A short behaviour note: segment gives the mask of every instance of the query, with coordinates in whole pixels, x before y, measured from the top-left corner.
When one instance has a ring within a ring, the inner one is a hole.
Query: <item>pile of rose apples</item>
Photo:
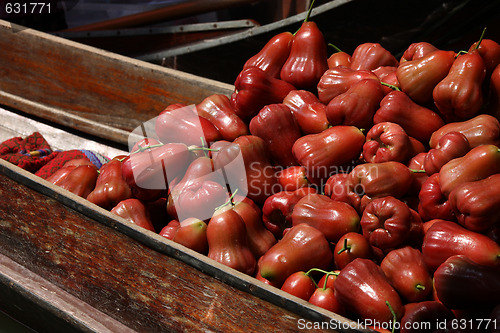
[[[399,60],[379,43],[361,43],[350,55],[338,49],[331,55],[323,34],[315,23],[306,19],[298,31],[277,34],[245,64],[235,81],[233,96],[214,94],[195,105],[171,104],[155,118],[155,136],[139,140],[128,156],[117,156],[99,170],[72,161],[49,180],[128,220],[205,255],[214,260],[350,319],[369,321],[379,331],[421,332],[423,323],[430,323],[429,332],[440,328],[450,332],[492,332],[500,326],[500,102],[500,44],[482,36],[462,50],[442,50],[426,42],[412,43]]]

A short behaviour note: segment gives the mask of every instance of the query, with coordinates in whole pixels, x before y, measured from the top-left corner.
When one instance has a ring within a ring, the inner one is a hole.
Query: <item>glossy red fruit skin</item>
[[[258,261],[258,275],[268,280],[274,285],[281,286],[288,276],[298,271],[307,271],[312,268],[317,268],[325,270],[331,265],[333,258],[329,243],[326,239],[322,232],[311,226],[303,223],[289,229],[285,234],[282,239],[264,254]]]
[[[159,235],[171,240],[173,240],[174,237],[180,227],[180,222],[177,220],[172,220],[169,222],[160,230]]]
[[[347,203],[354,208],[360,213],[361,201],[361,197],[364,193],[357,193],[355,188],[351,185],[348,173],[338,173],[329,177],[325,184],[323,190],[324,194],[330,197],[331,199]]]
[[[352,54],[351,59],[350,68],[357,70],[373,70],[381,66],[392,66],[396,67],[399,65],[399,61],[387,50],[379,43],[362,43],[356,47]]]
[[[316,289],[313,279],[303,271],[299,271],[292,274],[286,279],[280,289],[287,292],[290,294],[300,298],[304,300],[308,301]]]
[[[279,79],[281,69],[288,58],[293,38],[293,34],[289,32],[283,32],[278,34],[277,34],[270,39],[258,53],[248,59],[243,66],[243,70],[252,67],[257,67],[259,68],[273,77]]]
[[[416,60],[421,58],[425,56],[434,51],[438,50],[435,46],[427,42],[417,42],[410,44],[410,45],[404,52],[400,60],[400,63],[407,61]]]
[[[434,87],[442,80],[446,77],[455,59],[455,52],[442,50],[438,49],[418,59],[403,62],[398,66],[397,73],[397,77],[401,90],[405,93],[415,102],[422,105],[432,102]]]
[[[470,230],[478,232],[485,233],[500,223],[500,216],[498,208],[500,204],[500,174],[494,174],[484,179],[473,182],[464,183],[456,188],[450,193],[449,200],[450,204],[459,224]]]
[[[391,251],[385,256],[380,265],[391,284],[407,302],[417,302],[424,301],[432,292],[433,287],[431,275],[426,266],[421,251],[410,246],[406,246]]]
[[[329,123],[326,114],[326,105],[320,102],[317,96],[312,92],[305,90],[293,90],[283,99],[283,103],[289,107],[300,128],[303,135],[319,133],[328,128],[330,124]]]
[[[413,179],[412,184],[408,193],[411,196],[418,196],[423,183],[427,180],[429,176],[425,173],[424,164],[425,158],[427,154],[426,152],[421,152],[412,157],[407,164],[408,168],[413,171]]]
[[[150,231],[155,232],[155,230],[150,218],[149,213],[146,208],[144,204],[139,200],[134,198],[130,198],[122,201],[115,206],[110,212],[121,217],[137,225]]]
[[[379,79],[373,72],[366,70],[355,70],[349,67],[343,66],[339,66],[326,70],[322,75],[317,87],[319,100],[326,105],[335,97],[347,91],[355,83],[365,79],[372,79],[379,83]]]
[[[363,159],[369,163],[377,163],[393,161],[397,162],[406,163],[412,156],[413,152],[411,139],[403,128],[399,124],[391,122],[380,122],[371,127],[366,136],[366,141],[363,147]]]
[[[368,204],[363,212],[360,223],[361,225],[363,236],[366,237],[371,245],[382,250],[385,253],[402,246],[406,244],[410,235],[413,217],[410,208],[403,202],[391,196],[376,198]]]
[[[481,180],[500,172],[500,149],[494,145],[483,145],[470,149],[464,156],[453,159],[442,166],[439,172],[439,179],[442,192],[446,197],[458,186],[467,182]]]
[[[179,227],[172,240],[197,252],[205,255],[208,253],[207,224],[203,221],[196,218],[189,218],[180,222]]]
[[[302,166],[292,166],[279,171],[278,176],[278,181],[281,187],[285,191],[294,191],[301,188],[310,186],[311,182],[307,178],[307,173],[306,175],[307,170]]]
[[[207,255],[209,258],[243,273],[251,275],[255,272],[256,264],[256,259],[249,246],[248,241],[248,237],[244,221],[232,208],[230,204],[216,211],[210,220],[207,227],[207,236],[209,251]]]
[[[334,250],[334,257],[335,267],[340,270],[342,269],[355,259],[358,258],[373,259],[373,251],[371,246],[367,238],[360,233],[356,232],[348,232],[342,236],[336,244]]]
[[[248,198],[260,205],[270,196],[279,191],[276,167],[273,165],[268,147],[263,139],[254,135],[248,135],[239,137],[232,142],[217,142],[211,147],[219,150],[212,152],[212,157],[216,171],[224,169],[233,189],[239,188],[244,190],[238,193],[245,193]],[[236,161],[236,167],[231,166],[232,161]],[[239,165],[240,160],[243,165]]]
[[[328,122],[332,125],[349,125],[358,127],[366,130],[370,128],[373,123],[373,117],[379,106],[381,101],[384,97],[384,93],[381,84],[375,80],[371,79],[366,79],[355,83],[345,92],[335,97],[327,104],[325,112]]]
[[[451,309],[473,309],[479,307],[492,308],[496,306],[500,297],[500,279],[497,278],[500,274],[500,266],[483,265],[476,262],[466,255],[455,255],[450,257],[438,267],[434,274],[434,284],[437,298],[446,306]]]
[[[293,153],[300,165],[304,166],[307,170],[308,179],[313,182],[316,180],[325,181],[333,174],[340,172],[346,165],[351,165],[359,159],[365,139],[364,133],[357,128],[358,127],[338,125],[329,128],[320,133],[307,135],[303,136],[296,141],[292,148]]]
[[[190,152],[188,146],[182,143],[168,143],[161,146],[149,148],[139,152],[131,154],[123,161],[122,168],[123,177],[131,188],[134,194],[142,189],[149,190],[166,190],[168,187],[168,182],[174,179],[185,172],[190,163]]]
[[[407,194],[413,182],[413,178],[412,173],[407,166],[402,163],[394,161],[374,163],[363,163],[358,165],[349,173],[348,184],[350,191],[356,193],[360,196],[367,196],[371,198],[377,198],[391,196],[401,198]]]
[[[298,89],[291,84],[285,81],[273,77],[257,67],[248,67],[240,72],[235,82],[235,90],[232,94],[230,100],[231,105],[235,112],[243,121],[247,123],[265,106],[270,104],[281,103],[289,92]]]
[[[422,184],[418,196],[419,200],[418,209],[419,213],[424,220],[438,219],[442,219],[455,222],[456,218],[449,200],[447,196],[443,194],[441,186],[439,173],[435,173],[427,178]]]
[[[404,92],[395,90],[386,95],[382,100],[380,104],[380,108],[376,111],[373,117],[373,121],[375,124],[383,122],[390,122],[399,124],[409,136],[418,140],[424,144],[428,143],[433,133],[446,124],[439,114],[426,107],[415,102]]]
[[[201,145],[205,142],[213,142],[223,138],[213,123],[206,118],[198,115],[194,107],[180,105],[177,107],[174,105],[170,105],[157,116],[155,123],[155,132],[157,136],[162,143],[173,143],[171,142],[184,143],[187,145]],[[200,138],[201,136],[204,141]]]
[[[422,246],[422,251],[425,263],[429,270],[433,272],[450,257],[456,255],[464,255],[481,265],[496,266],[500,266],[500,245],[491,239],[486,235],[468,230],[464,228],[455,222],[441,220],[432,224],[425,234]]]
[[[233,107],[230,100],[226,95],[220,94],[214,94],[207,97],[202,101],[196,105],[196,110],[199,115],[209,120],[213,124],[220,134],[221,138],[224,140],[232,141],[240,136],[249,134],[249,130],[247,124],[238,116]],[[208,139],[204,141],[211,142]]]
[[[121,201],[132,197],[132,192],[129,186],[123,178],[122,171],[122,162],[115,158],[101,167],[96,181],[96,185],[92,192],[87,196],[87,200],[105,209],[110,210]]]
[[[500,63],[500,45],[498,42],[491,39],[485,39],[483,38],[480,42],[479,46],[477,46],[478,42],[475,42],[470,46],[469,51],[476,49],[482,58],[484,62],[486,70],[486,77],[489,77],[493,71]]]
[[[393,316],[387,304],[388,301],[396,315],[396,320],[399,321],[403,314],[404,309],[402,300],[396,290],[391,286],[379,265],[369,259],[357,258],[340,271],[335,282],[335,295],[338,301],[345,306],[347,312],[351,312],[363,319],[368,319],[375,320],[379,322],[387,323],[393,321]]]
[[[342,236],[348,232],[357,232],[360,228],[360,218],[356,210],[348,204],[343,202],[333,200],[328,196],[316,193],[305,196],[298,201],[295,205],[292,214],[292,225],[295,226],[305,223],[310,225],[321,231],[329,242],[336,243]]]
[[[287,167],[298,164],[292,152],[292,147],[296,140],[302,136],[300,128],[290,108],[284,104],[271,104],[262,108],[256,116],[252,118],[249,125],[250,133],[263,139],[266,143],[274,163],[280,166]]]
[[[426,300],[421,302],[413,302],[405,304],[405,313],[401,320],[401,328],[400,333],[420,333],[422,330],[422,325],[419,323],[427,323],[429,330],[437,330],[440,323],[451,323],[457,319],[451,310],[449,309],[440,302],[432,300]]]
[[[500,123],[498,119],[491,115],[486,114],[482,114],[465,121],[451,122],[446,124],[433,133],[430,139],[429,144],[431,148],[436,148],[441,138],[448,133],[453,132],[458,132],[464,135],[469,142],[471,148],[474,148],[480,145],[485,145],[490,144],[499,146],[500,142]]]
[[[259,258],[269,250],[277,241],[273,234],[267,229],[266,229],[262,219],[262,215],[259,209],[254,207],[249,203],[243,201],[239,201],[233,206],[233,210],[235,210],[242,219],[245,224],[247,232],[249,246],[256,258]]]
[[[296,33],[293,39],[289,56],[286,62],[284,63],[280,73],[280,78],[300,89],[308,90],[312,92],[316,92],[316,87],[322,75],[328,68],[328,64],[327,45],[323,34],[315,22],[311,21],[304,21]]]
[[[320,287],[326,288],[330,288],[334,290],[335,282],[335,281],[337,277],[341,270],[335,269],[323,275],[319,280],[317,285]]]
[[[426,155],[424,163],[424,170],[429,176],[439,171],[443,165],[444,165],[452,159],[464,156],[471,148],[468,139],[462,133],[456,132],[450,132],[441,137],[436,147],[429,150]]]
[[[486,105],[485,113],[489,114],[496,119],[500,119],[500,65],[498,65],[493,71],[490,76],[488,94],[488,101]]]
[[[342,315],[345,313],[345,309],[343,305],[338,301],[332,288],[324,288],[319,286],[314,292],[309,299],[309,303],[330,311],[334,313]]]
[[[47,180],[60,187],[74,194],[86,199],[91,192],[95,189],[96,183],[98,176],[98,169],[92,164],[85,164],[69,166],[66,164],[58,172],[47,179]]]
[[[193,217],[206,221],[210,220],[215,209],[226,202],[229,198],[230,194],[224,185],[216,181],[199,179],[196,179],[183,186],[178,195],[177,201],[175,203],[174,202],[177,214],[181,214],[186,216]]]
[[[49,176],[47,176],[46,180],[55,185],[59,185],[60,182],[66,178],[69,173],[77,167],[82,165],[86,165],[93,166],[93,165],[88,159],[84,158],[77,158],[79,159],[74,159],[70,160],[64,164],[61,168],[58,169]]]
[[[327,61],[329,70],[330,69],[339,66],[343,66],[350,67],[351,60],[352,56],[347,53],[342,51],[338,51],[329,56],[329,57]]]
[[[434,103],[439,111],[447,122],[466,120],[478,115],[483,104],[484,99],[483,92],[483,82],[486,76],[486,68],[483,60],[477,50],[473,50],[464,54],[460,54],[453,63],[447,76],[441,81],[436,86],[433,91],[433,97]]]
[[[281,191],[270,196],[264,202],[262,209],[262,214],[264,225],[278,239],[282,239],[284,231],[292,226],[292,216],[293,210],[298,201],[309,193],[317,193],[316,189],[312,187],[305,187],[292,191]]]

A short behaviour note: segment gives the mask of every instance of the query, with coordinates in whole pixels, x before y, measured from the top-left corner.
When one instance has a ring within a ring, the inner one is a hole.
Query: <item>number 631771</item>
[[[52,9],[50,2],[6,2],[4,9],[6,14],[13,15],[27,15],[34,14],[32,15],[41,14],[50,14]]]

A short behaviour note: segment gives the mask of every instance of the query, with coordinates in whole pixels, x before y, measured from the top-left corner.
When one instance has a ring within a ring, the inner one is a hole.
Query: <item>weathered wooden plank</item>
[[[349,322],[344,318],[318,308],[258,281],[251,277],[214,262],[206,257],[128,222],[80,198],[18,168],[0,160],[0,252],[77,298],[134,330],[152,332],[244,331],[249,332],[266,331],[294,332],[299,330],[298,320]],[[361,330],[349,329],[344,332],[358,332]]]
[[[108,52],[34,30],[22,28],[0,20],[0,103],[22,111],[99,137],[103,137],[112,141],[126,144],[128,133],[143,122],[156,116],[167,104],[179,102],[187,104],[196,103],[213,93],[230,94],[234,88],[230,85],[188,74]]]
[[[14,137],[26,137],[30,135],[34,132],[39,132],[45,139],[53,150],[63,150],[84,149],[93,151],[105,156],[112,158],[119,155],[128,154],[128,148],[122,146],[112,147],[108,141],[104,142],[98,142],[95,137],[83,137],[69,132],[64,129],[55,127],[51,124],[30,118],[22,114],[9,110],[0,107],[0,139],[0,143]]]
[[[123,324],[63,290],[4,255],[0,254],[0,302],[0,308],[14,318],[19,318],[23,319],[23,324],[39,333],[48,332],[61,332],[70,333],[74,332],[129,333],[135,332]],[[26,332],[31,332],[27,327]]]

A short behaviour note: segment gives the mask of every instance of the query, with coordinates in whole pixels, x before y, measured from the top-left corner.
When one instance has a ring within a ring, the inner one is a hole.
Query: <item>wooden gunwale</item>
[[[97,206],[5,161],[0,160],[0,193],[3,197],[0,206],[0,254],[10,258],[60,288],[117,321],[136,331],[165,331],[202,330],[216,331],[241,330],[249,332],[259,329],[288,332],[298,331],[298,320],[306,320],[312,322],[332,322],[342,326],[338,332],[372,332],[360,329],[347,319],[315,306],[214,261],[207,257],[126,221]],[[50,222],[44,214],[44,209],[51,209]],[[160,271],[163,279],[157,278]],[[13,194],[5,196],[6,191]],[[121,276],[125,272],[130,275]]]
[[[218,93],[228,95],[233,91],[234,86],[116,54],[0,20],[0,104],[113,142],[126,145],[129,132],[144,122],[157,116],[167,105],[173,103],[196,104],[211,94]]]

